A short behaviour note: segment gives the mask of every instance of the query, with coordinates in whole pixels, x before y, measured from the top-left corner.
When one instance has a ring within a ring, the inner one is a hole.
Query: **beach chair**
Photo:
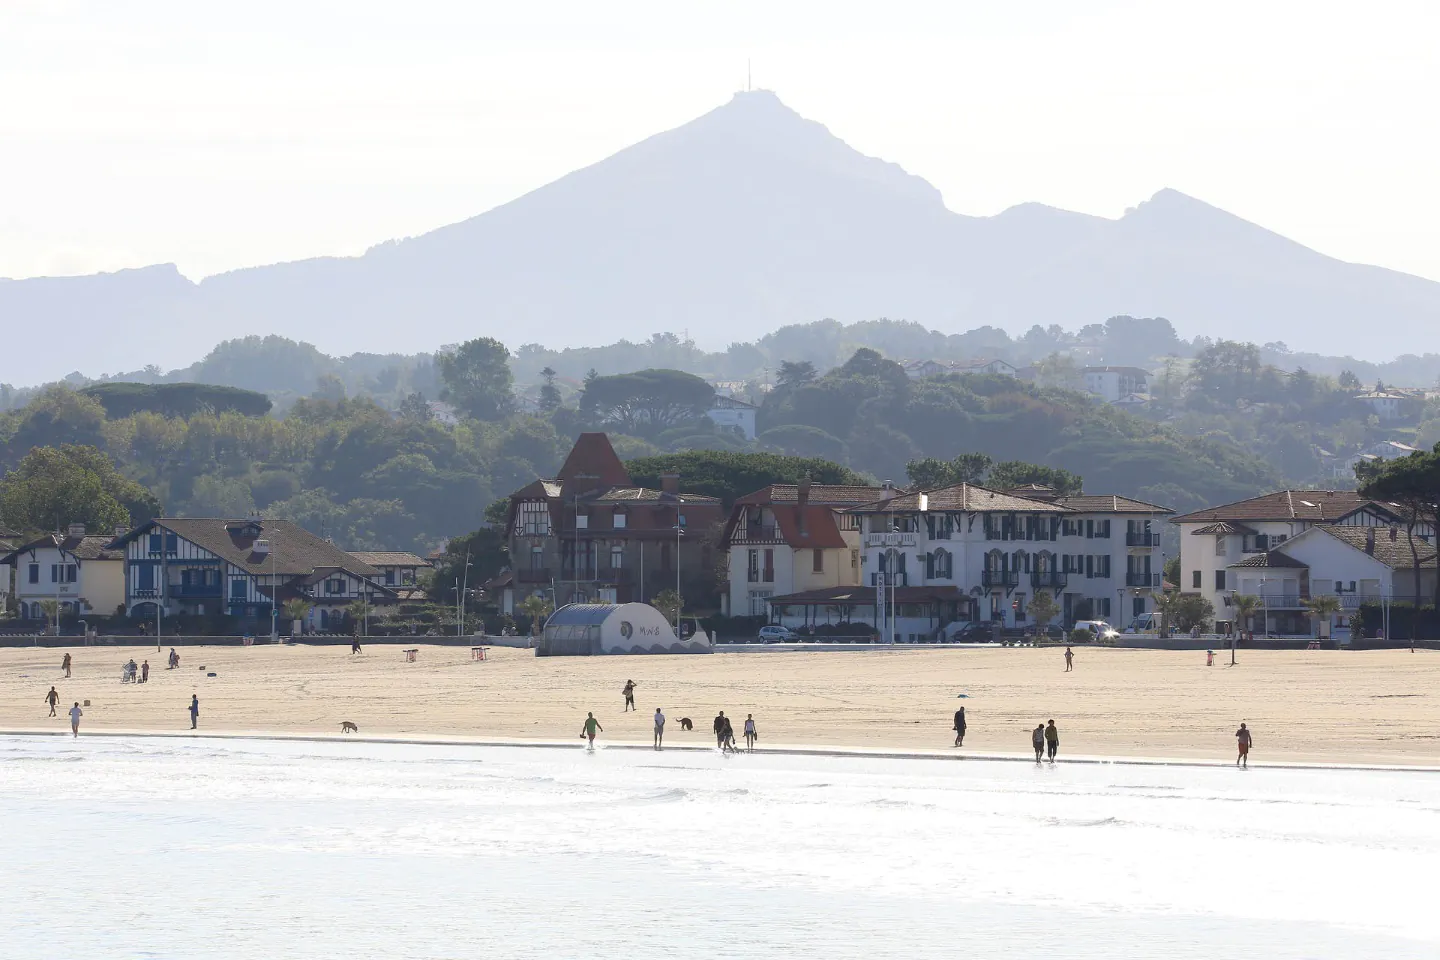
[[[476,646],[471,648],[472,660],[479,661],[484,661],[486,658],[486,651],[484,646]]]

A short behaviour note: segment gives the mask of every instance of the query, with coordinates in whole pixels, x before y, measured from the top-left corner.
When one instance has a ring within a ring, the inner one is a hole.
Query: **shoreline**
[[[54,737],[63,739],[128,738],[319,743],[486,748],[525,748],[555,750],[576,750],[578,743],[567,740],[463,737],[438,738],[414,736],[293,734],[276,731],[171,731],[105,728],[81,733],[80,738],[72,738],[69,731],[34,728],[0,729],[0,738]],[[956,753],[937,751],[782,744],[756,749],[755,754],[780,756],[962,762],[1037,763],[1030,754],[990,752]],[[1116,755],[1079,754],[1061,757],[1057,765],[1211,768],[1235,768],[1234,761]],[[1440,774],[1440,765],[1392,764],[1352,764],[1336,762],[1256,762],[1255,769],[1271,770]],[[633,741],[600,741],[602,750],[655,752],[651,744]],[[717,749],[707,745],[677,744],[657,752],[718,753]]]

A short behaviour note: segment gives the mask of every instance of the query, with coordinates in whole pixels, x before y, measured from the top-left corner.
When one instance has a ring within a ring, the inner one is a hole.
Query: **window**
[[[154,589],[155,581],[155,567],[149,564],[137,566],[137,589],[149,591]]]
[[[1215,571],[1215,589],[1222,591],[1226,589],[1226,571],[1222,569]]]
[[[1224,535],[1215,537],[1215,556],[1226,557],[1227,549],[1227,539]]]
[[[28,582],[31,584],[39,584],[40,565],[36,563],[30,563],[28,569]]]
[[[860,559],[860,552],[857,548],[850,551],[850,561],[853,573],[859,571]]]
[[[1084,559],[1085,572],[1086,578],[1093,578],[1095,574],[1094,571],[1094,557],[1091,555],[1086,555]]]
[[[759,555],[759,551],[755,549],[749,549],[747,559],[747,578],[748,582],[758,582],[760,578]]]
[[[577,530],[581,530],[588,529],[588,520],[589,518],[587,514],[580,513],[575,516],[575,526]]]
[[[627,523],[627,516],[622,510],[616,510],[612,517],[612,525],[614,529],[626,529]]]
[[[402,585],[409,586],[413,586],[415,582],[415,574],[413,570],[402,570],[401,577]]]
[[[1099,616],[1108,618],[1111,613],[1111,602],[1109,597],[1096,599],[1095,603]]]
[[[178,535],[173,532],[167,532],[164,537],[165,547],[166,554],[174,554],[178,552]]]
[[[1096,525],[1096,537],[1109,539],[1111,535],[1111,522],[1109,518],[1099,521]]]
[[[824,567],[823,558],[824,554],[822,549],[818,548],[812,550],[812,573],[823,573]]]
[[[244,601],[247,597],[248,592],[247,587],[247,580],[243,578],[233,578],[231,584],[230,596],[232,601]]]
[[[1132,616],[1139,617],[1145,613],[1145,598],[1137,596],[1132,599]]]
[[[326,581],[326,593],[329,595],[338,595],[345,593],[345,580],[342,578],[332,578]]]
[[[765,616],[768,614],[767,599],[773,595],[773,591],[750,591],[749,595],[750,611],[750,616]]]
[[[1202,571],[1196,570],[1192,572],[1192,589],[1202,589]]]
[[[624,568],[624,546],[621,544],[612,544],[610,548],[610,565],[612,569],[618,570]]]
[[[150,553],[160,553],[162,549],[162,534],[158,532],[149,535],[149,543],[148,548]]]
[[[391,568],[385,571],[385,582],[386,586],[395,586],[395,570]]]
[[[764,582],[774,582],[774,550],[767,547],[764,551],[764,564],[762,573]]]

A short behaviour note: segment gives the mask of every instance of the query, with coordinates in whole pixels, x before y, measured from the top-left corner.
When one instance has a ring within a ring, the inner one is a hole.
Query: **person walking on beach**
[[[953,724],[953,729],[956,735],[954,743],[955,748],[963,745],[963,740],[966,729],[966,718],[963,706],[958,709],[954,715]]]
[[[78,729],[82,713],[79,702],[76,701],[69,712],[72,730],[72,737],[78,737]]]
[[[1073,668],[1073,661],[1074,657],[1072,647],[1067,646],[1064,653],[1065,667],[1065,672],[1072,672]]]
[[[1252,742],[1252,734],[1248,729],[1246,723],[1242,722],[1235,735],[1237,740],[1238,752],[1236,766],[1248,769],[1248,755]]]
[[[624,708],[621,712],[626,712],[637,709],[634,700],[634,692],[636,685],[633,680],[627,680],[622,690],[624,698]]]
[[[1035,759],[1038,765],[1042,761],[1045,745],[1045,728],[1043,724],[1039,724],[1032,732],[1032,744],[1035,754]]]
[[[56,709],[59,696],[56,689],[53,684],[44,699],[49,703],[49,717],[57,717]]]
[[[176,669],[179,667],[180,659],[175,649],[171,648],[169,655],[167,669]]]
[[[1053,763],[1058,750],[1059,742],[1058,730],[1055,725],[1055,721],[1051,718],[1044,730],[1044,739],[1046,744],[1048,757],[1049,761]]]
[[[748,714],[744,724],[744,736],[747,743],[747,752],[753,752],[755,743],[758,738],[758,734],[755,722],[753,719],[753,714]]]
[[[362,653],[362,649],[358,633],[352,638],[351,653],[353,655]]]
[[[657,707],[654,716],[654,750],[662,750],[664,728],[666,719],[660,708]]]
[[[597,732],[603,732],[603,728],[593,716],[593,712],[589,712],[582,728],[582,736],[588,738],[589,746],[592,751]]]
[[[726,752],[733,753],[737,752],[735,745],[735,741],[733,728],[729,718],[725,718],[720,736],[721,740],[722,752]]]
[[[192,700],[190,704],[189,709],[191,720],[191,729],[197,729],[199,710],[199,706],[198,695],[192,693]]]
[[[63,655],[61,667],[64,672],[64,678],[71,678],[72,660],[71,653],[67,652]]]
[[[717,739],[717,745],[723,749],[724,742],[723,731],[727,721],[723,712],[724,711],[720,711],[714,720],[712,726]]]
[[[148,682],[149,669],[148,660],[143,661],[141,665],[141,672],[140,683]]]

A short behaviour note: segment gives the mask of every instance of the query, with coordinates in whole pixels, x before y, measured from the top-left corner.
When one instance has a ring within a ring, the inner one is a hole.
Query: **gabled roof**
[[[597,477],[599,486],[631,486],[632,482],[627,470],[611,445],[607,435],[601,432],[587,432],[580,435],[557,475],[559,481],[567,481],[582,476]]]
[[[1413,568],[1414,562],[1410,541],[1404,529],[1393,526],[1381,527],[1326,525],[1318,528],[1318,535],[1327,535],[1343,542],[1394,569]],[[1416,537],[1414,545],[1422,567],[1432,567],[1436,565],[1436,546]]]
[[[925,497],[927,511],[998,512],[1070,512],[1068,508],[1044,501],[1014,496],[972,484],[964,483],[927,491],[917,491],[855,507],[848,512],[867,514],[897,512],[919,512],[921,497]]]
[[[1115,495],[1082,495],[1057,498],[1055,502],[1081,513],[1120,513],[1143,514],[1172,513],[1171,508],[1131,498]]]
[[[778,505],[774,509],[776,524],[787,544],[793,548],[841,549],[847,545],[836,521],[834,510],[829,506],[811,505],[802,509],[798,505]]]
[[[639,502],[694,504],[717,504],[721,501],[716,497],[689,493],[675,494],[649,488],[627,486],[608,489],[592,497],[580,496],[579,500],[596,503]]]
[[[272,572],[285,576],[308,575],[320,567],[334,567],[365,578],[377,576],[379,571],[326,540],[311,533],[292,521],[271,519],[157,518],[116,539],[112,545],[120,547],[157,527],[174,532],[180,537],[252,574],[263,575]],[[270,545],[269,554],[256,553],[255,542],[266,539]]]
[[[1273,550],[1265,552],[1254,554],[1236,563],[1229,565],[1230,568],[1294,568],[1301,569],[1308,568],[1308,565],[1278,550]]]
[[[89,560],[123,560],[125,556],[123,549],[110,549],[111,537],[93,535],[81,537],[74,537],[66,535],[49,534],[15,547],[0,562],[13,563],[16,556],[32,550],[58,548],[82,561]]]
[[[1356,491],[1312,490],[1283,490],[1232,503],[1204,509],[1172,518],[1173,523],[1200,523],[1218,521],[1281,521],[1300,520],[1317,523],[1333,523],[1361,509],[1371,507],[1395,517],[1399,516],[1399,505],[1362,497]]]
[[[425,560],[410,552],[398,551],[349,551],[350,556],[354,557],[362,563],[375,567],[390,566],[430,566],[429,561]]]

